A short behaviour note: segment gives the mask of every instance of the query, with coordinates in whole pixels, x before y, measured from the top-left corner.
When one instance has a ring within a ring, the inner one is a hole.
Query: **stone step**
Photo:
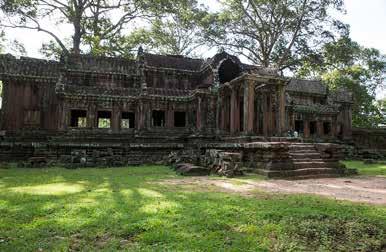
[[[315,150],[317,149],[313,146],[309,146],[311,147],[289,147],[290,152],[291,151],[296,150]]]
[[[339,162],[339,159],[331,159],[315,158],[310,158],[304,157],[296,158],[292,157],[291,160],[294,162],[315,162],[313,161],[318,162]]]
[[[314,152],[316,153],[291,153],[289,154],[290,158],[295,159],[303,158],[320,159],[321,157],[320,153]]]
[[[293,164],[295,169],[299,169],[310,168],[310,167],[315,168],[337,168],[339,167],[339,163],[335,162],[316,161],[314,161],[314,160],[312,161],[308,161],[304,162],[295,161]]]
[[[292,153],[296,154],[303,153],[321,153],[319,152],[314,149],[311,150],[295,150],[289,151],[290,155]]]
[[[266,176],[269,178],[285,178],[292,177],[301,178],[307,176],[318,176],[318,177],[322,175],[335,176],[344,174],[344,170],[342,169],[327,168],[323,167],[325,168],[308,168],[292,170],[280,170],[282,171],[274,170],[258,170],[257,172],[262,175]]]

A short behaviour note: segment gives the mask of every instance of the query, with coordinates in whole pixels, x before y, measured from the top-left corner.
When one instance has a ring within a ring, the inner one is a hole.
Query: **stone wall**
[[[371,158],[375,158],[382,159],[386,158],[386,129],[364,129],[354,128],[353,131],[352,138],[353,142],[353,146],[351,155],[358,158],[365,158],[363,159]]]

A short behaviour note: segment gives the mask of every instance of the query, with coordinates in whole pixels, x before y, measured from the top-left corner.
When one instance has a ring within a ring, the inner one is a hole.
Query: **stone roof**
[[[330,94],[331,99],[335,102],[344,103],[353,103],[353,97],[352,93],[344,89],[338,89],[340,90],[332,91]]]
[[[19,59],[9,54],[4,55],[0,55],[0,75],[7,76],[12,76],[20,78],[45,78],[49,79],[53,78],[57,78],[62,67],[63,66],[59,62],[26,57],[22,57]]]
[[[61,61],[65,61],[67,71],[68,70],[72,70],[92,72],[109,73],[134,74],[136,73],[137,67],[137,62],[138,61],[120,57],[108,57],[88,55],[71,55],[66,57]]]
[[[145,65],[152,67],[159,68],[167,68],[181,70],[194,71],[198,71],[202,68],[201,67],[204,62],[204,60],[200,59],[195,59],[181,56],[177,55],[160,55],[145,53],[144,56],[145,61]]]
[[[321,81],[315,80],[310,80],[292,79],[288,85],[287,84],[286,90],[290,92],[303,93],[321,95],[327,95],[327,87]]]
[[[337,113],[338,111],[336,107],[328,105],[314,104],[312,105],[294,105],[293,109],[294,109],[295,112],[302,113],[321,114],[326,114]]]

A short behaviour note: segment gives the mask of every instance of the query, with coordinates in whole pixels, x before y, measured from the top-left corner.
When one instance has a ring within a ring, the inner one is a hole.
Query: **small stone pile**
[[[168,155],[167,159],[167,163],[173,167],[178,174],[186,176],[205,176],[210,174],[210,170],[207,168],[196,165],[194,165],[199,163],[198,156],[193,150],[187,150],[183,151],[178,151],[172,152]]]
[[[243,173],[241,169],[242,165],[242,154],[238,152],[230,152],[219,150],[207,150],[204,155],[200,157],[194,152],[188,153],[184,151],[176,152],[172,152],[168,157],[168,164],[172,165],[175,169],[178,174],[190,176],[201,176],[208,175],[211,173],[216,174],[221,176],[232,177],[236,176],[243,175]]]
[[[243,175],[242,169],[242,154],[238,152],[230,152],[219,150],[207,150],[205,154],[205,158],[204,160],[205,166],[209,168],[212,172],[221,176],[231,177]]]

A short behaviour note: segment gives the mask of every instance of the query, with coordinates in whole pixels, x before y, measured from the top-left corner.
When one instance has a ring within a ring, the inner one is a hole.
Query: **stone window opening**
[[[71,110],[71,117],[70,126],[74,128],[83,128],[87,127],[87,111],[85,110]]]
[[[221,63],[221,64],[218,71],[219,76],[219,80],[221,84],[223,84],[229,82],[239,76],[241,72],[240,67],[230,59],[228,59]]]
[[[135,113],[131,112],[122,112],[121,119],[121,128],[124,129],[130,129],[135,128]]]
[[[304,132],[304,122],[301,120],[296,120],[295,123],[295,131],[299,133],[299,134],[303,134]]]
[[[98,128],[104,129],[111,128],[111,115],[112,115],[111,111],[98,111],[98,115],[97,113],[98,119]]]
[[[331,122],[324,122],[323,125],[323,131],[324,135],[330,135],[331,133]]]
[[[310,135],[315,135],[317,132],[317,122],[313,121],[311,121],[309,127],[310,125]]]
[[[174,127],[186,127],[186,113],[184,112],[174,112]]]
[[[155,110],[152,113],[152,117],[153,127],[164,127],[165,125],[165,111]]]

